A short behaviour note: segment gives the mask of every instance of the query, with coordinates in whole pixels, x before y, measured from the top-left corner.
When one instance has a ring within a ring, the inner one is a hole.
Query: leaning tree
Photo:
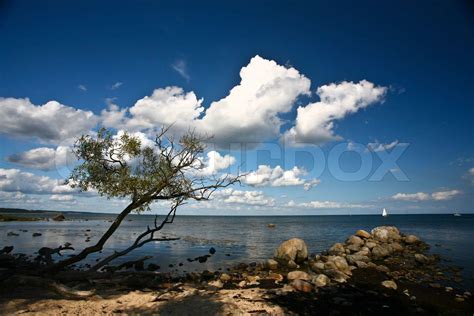
[[[202,157],[205,147],[204,142],[205,138],[191,131],[180,137],[177,141],[172,137],[167,136],[168,129],[163,129],[157,134],[152,146],[146,146],[136,137],[127,133],[115,135],[110,131],[102,128],[98,132],[96,138],[89,135],[82,136],[76,141],[73,151],[81,163],[73,170],[67,182],[71,186],[82,191],[95,190],[100,195],[109,198],[119,198],[128,200],[128,204],[117,216],[110,226],[95,244],[84,249],[77,254],[49,266],[48,271],[56,271],[85,259],[88,255],[101,251],[106,243],[129,214],[133,212],[141,213],[150,209],[152,203],[158,201],[171,201],[171,206],[163,221],[158,222],[156,216],[152,227],[148,226],[128,248],[115,252],[96,263],[90,270],[97,270],[118,257],[122,256],[147,243],[159,241],[170,240],[170,238],[157,237],[156,233],[162,229],[164,225],[173,222],[177,208],[187,200],[193,200],[197,201],[208,200],[215,190],[229,186],[239,181],[239,177],[229,176],[207,176],[202,172],[203,164]]]

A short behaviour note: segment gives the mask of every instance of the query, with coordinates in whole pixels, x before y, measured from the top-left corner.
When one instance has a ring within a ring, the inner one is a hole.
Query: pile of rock
[[[384,263],[384,259],[392,255],[401,253],[412,258],[414,262],[421,264],[428,264],[433,259],[420,253],[416,253],[410,245],[421,244],[420,239],[414,235],[402,235],[396,227],[390,226],[381,226],[373,229],[370,233],[364,230],[359,230],[347,239],[345,243],[336,243],[329,249],[309,259],[307,246],[303,240],[295,238],[285,241],[276,249],[274,258],[267,261],[267,268],[271,270],[288,270],[287,279],[295,289],[306,292],[312,291],[314,287],[323,287],[330,284],[345,283],[351,276],[354,269],[373,268],[387,273],[391,271]],[[389,288],[397,289],[394,281],[387,280],[383,285]]]

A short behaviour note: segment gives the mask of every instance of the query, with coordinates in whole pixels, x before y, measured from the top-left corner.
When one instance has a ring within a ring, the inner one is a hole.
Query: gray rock
[[[360,261],[356,261],[355,263],[358,268],[368,268],[369,266],[366,262]]]
[[[345,258],[340,256],[328,256],[327,260],[329,261],[327,263],[331,262],[334,263],[335,268],[340,271],[348,275],[351,275],[351,271],[347,262]]]
[[[325,266],[326,265],[322,262],[318,261],[319,262],[315,262],[310,265],[312,271],[316,272],[320,272],[324,270]]]
[[[307,273],[303,271],[295,270],[297,271],[292,271],[288,273],[287,278],[289,281],[294,280],[302,280],[307,281],[311,280],[311,276]]]
[[[392,253],[391,252],[390,248],[386,245],[376,245],[372,250],[372,256],[376,258],[383,258],[388,256]]]
[[[399,243],[397,242],[393,242],[389,244],[389,246],[391,250],[391,252],[399,252],[403,251],[404,247]]]
[[[416,262],[423,264],[427,264],[426,263],[430,262],[430,259],[424,255],[422,254],[416,254],[414,255]]]
[[[333,280],[338,283],[345,283],[346,281],[346,280],[350,277],[338,270],[332,269],[325,271],[328,276]]]
[[[367,241],[365,244],[366,247],[370,249],[375,248],[373,247],[377,246],[377,243],[376,243],[372,241]]]
[[[274,257],[278,261],[284,263],[288,263],[289,261],[293,261],[296,263],[302,262],[308,258],[308,252],[306,243],[302,239],[294,238],[284,242],[276,249]]]
[[[355,255],[347,255],[346,258],[349,264],[356,264],[356,262],[363,262],[367,263],[370,262],[370,258],[367,256],[358,255],[354,254]]]
[[[373,229],[372,229],[371,233],[374,239],[382,242],[397,241],[401,239],[401,236],[399,231],[396,227],[392,226],[381,226]]]
[[[347,250],[348,249],[352,252],[356,252],[360,251],[361,247],[360,245],[354,244],[350,244],[347,246]]]

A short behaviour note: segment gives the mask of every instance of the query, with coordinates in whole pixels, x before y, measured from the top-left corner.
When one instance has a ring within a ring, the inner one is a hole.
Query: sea
[[[338,242],[344,242],[346,238],[360,229],[369,231],[376,226],[393,225],[399,228],[402,233],[417,235],[431,246],[430,252],[441,255],[443,264],[462,267],[463,287],[474,290],[474,214],[458,216],[450,215],[392,215],[385,217],[372,215],[304,216],[176,216],[173,223],[165,225],[161,232],[161,236],[181,238],[175,241],[150,243],[113,262],[116,264],[148,255],[153,257],[146,262],[160,265],[159,271],[181,273],[208,270],[224,270],[238,263],[249,263],[262,261],[272,257],[275,250],[282,241],[295,237],[302,238],[307,244],[310,253],[316,254]],[[40,247],[55,247],[68,242],[78,251],[90,245],[100,237],[115,217],[111,214],[67,213],[67,220],[62,222],[51,221],[23,222],[0,222],[0,246],[14,246],[14,253],[23,253],[33,257]],[[107,243],[102,253],[95,254],[88,257],[85,263],[93,264],[97,260],[113,252],[127,248],[148,225],[152,226],[155,218],[153,215],[130,215]],[[211,247],[217,251],[206,262],[190,261],[197,257],[208,254]],[[72,255],[74,251],[63,251],[63,256]],[[15,232],[20,236],[8,236],[8,232]],[[34,238],[32,233],[39,233],[42,235]],[[162,215],[157,221],[163,220]]]

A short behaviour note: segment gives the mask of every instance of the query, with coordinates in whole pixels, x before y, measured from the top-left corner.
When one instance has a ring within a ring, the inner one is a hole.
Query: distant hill
[[[30,213],[34,214],[51,213],[59,213],[59,211],[49,210],[32,210],[17,208],[0,208],[0,213],[13,213],[11,214],[20,213]]]

